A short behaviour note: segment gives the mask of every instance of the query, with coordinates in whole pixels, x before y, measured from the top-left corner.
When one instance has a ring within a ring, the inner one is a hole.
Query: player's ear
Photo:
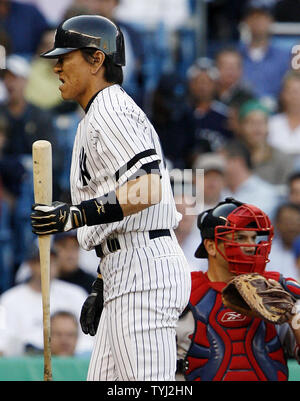
[[[105,54],[102,52],[98,50],[93,54],[93,62],[91,66],[91,71],[94,75],[95,74],[99,71],[103,64],[105,59]]]
[[[211,239],[204,239],[204,245],[207,252],[209,256],[215,257],[214,256],[216,255],[217,251],[215,243],[215,241]]]

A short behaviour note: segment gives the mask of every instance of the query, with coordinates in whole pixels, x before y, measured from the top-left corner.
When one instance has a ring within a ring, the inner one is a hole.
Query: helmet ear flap
[[[120,30],[116,38],[116,47],[118,50],[113,56],[113,60],[115,64],[121,66],[125,66],[126,62],[125,53],[125,43],[123,34]]]

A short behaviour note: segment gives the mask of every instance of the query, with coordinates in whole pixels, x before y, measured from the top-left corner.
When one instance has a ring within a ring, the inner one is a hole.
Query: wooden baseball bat
[[[38,237],[40,258],[41,274],[42,303],[43,313],[43,328],[44,350],[44,381],[52,381],[51,350],[50,321],[50,256],[51,236],[49,235]],[[32,148],[33,168],[34,198],[35,202],[50,205],[52,202],[52,148],[50,142],[43,140],[34,141]]]

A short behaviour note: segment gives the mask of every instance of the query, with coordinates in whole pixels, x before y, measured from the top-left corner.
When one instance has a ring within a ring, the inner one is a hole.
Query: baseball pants
[[[176,335],[175,330],[179,316],[187,304],[189,299],[191,286],[190,270],[186,260],[176,240],[164,237],[143,243],[144,247],[136,247],[126,241],[126,249],[110,254],[103,258],[100,266],[104,281],[104,306],[96,336],[88,372],[87,381],[174,381],[176,368]],[[114,278],[111,271],[115,273]]]

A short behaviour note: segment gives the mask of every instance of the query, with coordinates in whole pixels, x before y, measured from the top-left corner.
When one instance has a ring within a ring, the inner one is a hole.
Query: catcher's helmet
[[[56,30],[54,48],[42,54],[41,57],[50,58],[56,58],[62,55],[81,48],[93,48],[96,50],[100,50],[106,55],[112,58],[113,62],[119,66],[125,66],[125,48],[123,35],[119,27],[110,20],[104,17],[95,15],[80,15],[68,19],[60,24]]]
[[[265,266],[268,261],[268,256],[270,252],[274,231],[272,224],[268,216],[256,206],[240,202],[232,198],[226,198],[225,201],[219,203],[215,208],[204,211],[198,217],[197,225],[201,233],[202,241],[195,253],[196,258],[207,258],[208,255],[204,245],[204,239],[214,239],[217,251],[229,262],[229,270],[234,273],[245,273],[254,272],[263,273]],[[266,239],[253,244],[243,244],[236,242],[234,234],[238,231],[256,231],[258,239],[265,235]],[[255,247],[255,252],[251,255],[243,252],[240,247]],[[220,250],[219,243],[220,239],[224,244],[224,251]]]

